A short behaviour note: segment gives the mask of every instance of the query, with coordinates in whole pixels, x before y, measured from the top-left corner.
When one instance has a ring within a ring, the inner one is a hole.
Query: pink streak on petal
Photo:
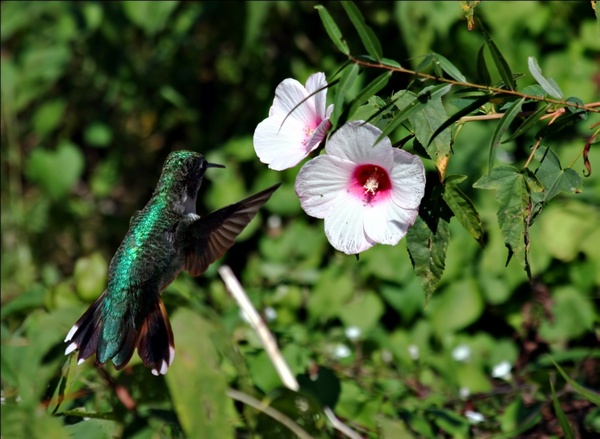
[[[309,94],[303,86],[296,80],[289,78],[278,85],[275,92],[275,98],[268,116],[282,115],[288,119],[295,119],[302,122],[305,126],[311,129],[315,129],[323,119],[317,112],[313,97],[307,98]]]
[[[308,140],[307,138],[306,145],[306,152],[308,153],[312,151],[317,148],[320,143],[324,140],[328,132],[331,127],[331,123],[327,120],[323,120],[312,134]]]
[[[324,73],[320,72],[312,75],[307,79],[306,84],[306,90],[309,95],[322,88],[327,86],[326,78]],[[324,119],[326,111],[326,96],[327,90],[326,88],[312,96],[316,113],[319,118]]]

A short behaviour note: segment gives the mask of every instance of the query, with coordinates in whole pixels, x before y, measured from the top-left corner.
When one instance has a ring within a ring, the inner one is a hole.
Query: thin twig
[[[244,290],[232,271],[229,266],[223,265],[218,271],[226,286],[248,319],[249,323],[255,331],[273,364],[284,385],[288,388],[294,391],[298,391],[300,387],[296,379],[279,350],[275,340],[262,319],[252,304]],[[351,439],[361,439],[361,436],[339,420],[329,407],[324,407],[324,412],[333,427]]]
[[[260,411],[274,419],[286,427],[297,436],[302,439],[313,439],[310,435],[296,423],[286,415],[256,399],[249,395],[234,389],[229,388],[227,392],[228,396],[234,399],[252,407]]]
[[[596,102],[585,105],[581,105],[574,102],[570,102],[547,98],[542,96],[530,95],[513,90],[503,89],[495,87],[481,85],[467,82],[463,82],[436,76],[400,67],[391,66],[386,64],[365,61],[349,55],[349,60],[361,66],[369,67],[413,75],[417,76],[421,78],[434,80],[438,82],[477,89],[499,94],[511,95],[537,101],[541,101],[553,104],[570,107],[600,114],[600,110],[594,109],[600,106],[600,103]]]

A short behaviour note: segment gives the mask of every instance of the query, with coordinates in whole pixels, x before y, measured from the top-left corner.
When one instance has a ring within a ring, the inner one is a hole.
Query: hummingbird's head
[[[201,184],[203,176],[207,168],[214,167],[225,168],[222,165],[210,163],[205,160],[204,156],[196,152],[183,150],[170,153],[165,162],[159,182],[155,193],[159,192],[175,199],[173,200],[182,204],[185,213],[195,213],[196,207],[196,197]]]

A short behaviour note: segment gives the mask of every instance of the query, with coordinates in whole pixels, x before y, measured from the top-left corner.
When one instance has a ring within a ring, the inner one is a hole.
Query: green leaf
[[[574,380],[567,375],[564,371],[557,363],[553,361],[553,363],[559,372],[571,387],[578,393],[587,400],[591,402],[597,406],[600,406],[600,394],[594,391],[588,389],[584,387],[579,384]]]
[[[572,168],[563,169],[560,163],[558,156],[551,148],[541,146],[535,153],[533,157],[541,163],[536,170],[535,174],[544,187],[544,192],[533,194],[533,199],[536,204],[541,203],[545,204],[560,192],[580,193],[583,189],[582,179]]]
[[[535,138],[541,138],[550,137],[556,134],[566,128],[573,125],[576,121],[584,119],[587,115],[586,111],[582,110],[578,110],[580,111],[566,113],[562,115],[551,124],[546,126],[542,128],[536,133]]]
[[[84,160],[81,151],[74,145],[68,142],[62,141],[55,151],[51,151],[39,147],[33,150],[27,160],[25,166],[25,173],[30,179],[40,185],[41,188],[54,198],[60,198],[66,195],[71,188],[79,179],[83,171],[84,165]]]
[[[461,109],[454,114],[449,118],[444,121],[434,132],[428,142],[427,145],[431,143],[436,137],[448,127],[457,121],[464,116],[471,114],[473,111],[479,109],[483,105],[490,101],[493,95],[489,94],[489,95],[480,96],[474,101],[465,107]]]
[[[406,237],[408,250],[414,270],[425,292],[427,303],[435,291],[444,271],[446,254],[450,237],[449,224],[451,214],[441,196],[441,188],[437,185],[431,196],[426,196],[420,207],[419,215],[414,224],[409,230]]]
[[[376,326],[384,312],[384,307],[380,298],[373,293],[366,293],[344,305],[340,311],[339,316],[345,327],[353,326],[360,327],[362,334],[372,329]]]
[[[493,134],[490,146],[488,161],[488,173],[490,172],[493,166],[496,148],[502,140],[502,136],[506,133],[511,123],[520,111],[525,98],[513,102],[507,109],[503,116],[498,123]]]
[[[62,118],[65,111],[66,105],[65,101],[60,99],[57,99],[44,102],[34,114],[32,121],[34,130],[39,136],[43,137],[52,132],[56,128],[57,128]]]
[[[342,4],[352,23],[356,29],[363,44],[369,55],[378,61],[380,61],[382,57],[382,50],[380,42],[371,28],[366,24],[363,16],[360,11],[352,1],[343,1]]]
[[[346,93],[356,80],[360,69],[358,64],[351,64],[342,71],[339,83],[335,86],[334,105],[334,109],[330,118],[333,130],[337,127],[340,121],[340,117],[344,111],[345,106],[344,105],[345,97]]]
[[[531,192],[539,192],[543,190],[543,184],[528,170],[519,171],[511,166],[502,165],[494,168],[490,174],[483,176],[472,186],[483,189],[496,189],[496,199],[499,204],[497,216],[504,242],[508,249],[508,262],[513,255],[530,276],[530,270],[528,258],[529,224],[532,208]]]
[[[482,32],[486,43],[491,52],[492,58],[497,69],[505,85],[511,90],[515,90],[515,84],[513,76],[509,66],[505,59],[498,48],[493,41],[490,35],[483,25],[479,19],[478,22],[479,26]]]
[[[463,227],[479,242],[481,242],[483,231],[480,217],[471,200],[458,188],[457,184],[465,180],[467,176],[461,175],[452,175],[445,178],[443,197],[447,204]]]
[[[563,99],[564,95],[557,83],[552,78],[548,78],[548,79],[544,77],[536,59],[530,56],[528,59],[528,67],[532,75],[541,87],[551,96],[557,99]]]
[[[141,1],[126,1],[121,3],[123,7],[125,15],[136,25],[142,29],[149,37],[160,31],[164,28],[170,16],[179,3],[176,1],[163,1],[159,2]]]
[[[172,319],[173,332],[177,334],[177,352],[174,362],[165,377],[177,416],[187,437],[193,438],[210,437],[232,437],[234,432],[232,415],[234,411],[231,400],[227,396],[227,383],[225,375],[219,369],[219,355],[211,339],[217,329],[200,316],[185,308],[179,308]]]
[[[451,77],[457,81],[462,82],[467,82],[466,77],[461,73],[459,69],[446,58],[440,54],[434,53],[433,56],[434,63],[435,63],[441,67],[443,71],[447,73]]]
[[[478,52],[477,59],[477,69],[479,82],[483,85],[490,86],[491,84],[491,77],[488,70],[485,59],[484,52],[485,45],[482,45]]]
[[[386,86],[393,72],[387,71],[376,78],[363,89],[355,99],[351,102],[350,107],[349,114],[351,118],[354,115],[357,109],[365,102],[366,102],[374,95]]]
[[[507,143],[515,139],[524,133],[528,130],[539,121],[541,116],[546,113],[547,108],[548,104],[545,103],[539,108],[525,120],[513,134],[500,143]]]
[[[333,19],[325,7],[321,5],[316,5],[315,7],[318,11],[319,15],[327,33],[332,41],[335,45],[343,54],[347,55],[351,54],[349,48],[346,42],[343,38],[341,32]]]
[[[574,434],[571,426],[568,421],[566,416],[559,402],[555,391],[554,384],[552,379],[550,379],[550,385],[551,389],[553,406],[555,411],[556,416],[563,433],[563,437],[566,439],[576,439]]]
[[[407,90],[402,90],[398,92],[392,97],[392,101],[401,110],[395,114],[393,118],[383,130],[377,141],[377,142],[390,134],[404,122],[404,121],[425,108],[432,101],[443,96],[450,91],[452,85],[441,84],[437,86],[424,88],[417,96]],[[438,159],[437,150],[436,146],[440,146],[439,144],[429,149],[434,153],[431,159]],[[424,141],[429,140],[429,136],[427,136]],[[443,145],[440,149],[444,151]],[[428,121],[423,122],[426,125]],[[448,152],[449,150],[449,142],[448,144]],[[441,159],[443,155],[438,158]]]

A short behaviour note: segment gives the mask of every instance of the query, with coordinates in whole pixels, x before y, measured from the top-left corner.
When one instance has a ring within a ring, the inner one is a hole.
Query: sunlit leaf
[[[529,275],[530,271],[528,257],[529,223],[532,212],[532,202],[531,193],[543,191],[543,184],[528,170],[519,171],[511,166],[502,165],[493,169],[489,175],[482,176],[473,186],[476,188],[496,190],[496,199],[499,205],[497,213],[498,222],[508,251],[508,261],[514,255]]]
[[[318,11],[320,17],[327,33],[332,41],[341,52],[346,55],[350,55],[350,51],[348,45],[342,36],[341,32],[339,28],[325,7],[321,5],[316,5],[315,7]]]
[[[544,77],[536,59],[530,56],[528,59],[528,68],[532,75],[541,87],[551,96],[557,99],[563,99],[564,96],[560,88],[556,82],[551,78],[546,78]]]
[[[366,24],[363,16],[360,11],[352,1],[343,1],[342,5],[351,21],[358,33],[363,45],[369,54],[371,56],[378,61],[382,59],[382,52],[381,45],[377,37],[371,28]]]
[[[126,17],[143,30],[147,35],[151,36],[162,30],[165,26],[174,9],[177,8],[179,2],[175,1],[169,2],[142,2],[126,1],[121,3]]]

